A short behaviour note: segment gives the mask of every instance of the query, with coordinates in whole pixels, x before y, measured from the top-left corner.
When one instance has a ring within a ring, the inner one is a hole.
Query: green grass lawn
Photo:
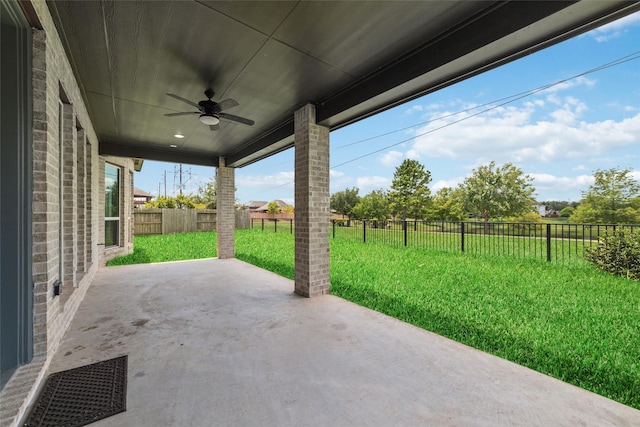
[[[373,245],[337,239],[331,241],[331,290],[333,294],[362,305],[613,399],[640,410],[640,283],[601,272],[580,259],[558,264],[532,259],[518,259],[379,245]],[[256,230],[236,231],[236,258],[293,279],[294,266],[293,235],[285,233],[267,233]],[[190,248],[199,244],[185,244],[185,238],[208,242],[215,247],[214,233],[197,233],[188,235],[141,237],[135,240],[136,253],[140,248],[152,263],[181,247]],[[210,251],[198,251],[199,257],[214,256]],[[175,259],[186,259],[187,250]]]
[[[189,233],[165,235],[158,235],[138,236],[134,237],[134,253],[107,262],[107,266],[150,263],[217,257],[216,237],[215,233],[202,232],[198,233]]]

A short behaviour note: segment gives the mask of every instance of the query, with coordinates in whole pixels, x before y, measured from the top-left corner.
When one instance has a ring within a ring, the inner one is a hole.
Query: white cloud
[[[550,116],[557,122],[569,126],[574,124],[577,118],[581,116],[583,112],[587,110],[587,105],[571,97],[567,97],[564,104],[561,109],[556,110],[550,113]]]
[[[439,180],[432,184],[431,189],[432,194],[434,194],[438,191],[443,188],[455,188],[464,181],[464,177],[458,177],[453,179],[445,180]]]
[[[330,188],[331,194],[338,191],[342,191],[346,188],[349,187],[352,181],[352,178],[343,172],[331,169],[330,172]]]
[[[537,193],[552,193],[558,195],[553,199],[563,200],[567,199],[566,195],[573,194],[579,194],[587,190],[590,185],[595,181],[592,175],[581,175],[574,177],[560,177],[544,173],[539,174],[533,173],[528,175],[533,179],[532,184],[535,188]]]
[[[626,31],[629,26],[640,24],[640,12],[637,12],[610,23],[591,31],[586,34],[592,37],[599,42],[605,42],[622,36]]]
[[[406,114],[411,114],[419,112],[422,112],[424,108],[422,105],[415,105],[410,108],[406,110]]]
[[[244,175],[238,174],[236,181],[237,186],[243,186],[256,187],[270,189],[280,186],[293,188],[294,180],[294,171],[287,171],[285,172],[278,172],[273,174],[263,175]]]
[[[386,189],[390,187],[391,183],[391,179],[386,177],[376,176],[363,176],[357,178],[357,186],[360,190],[359,194],[363,196],[374,190],[382,189]]]
[[[539,93],[544,94],[550,93],[549,98],[550,100],[558,98],[551,97],[553,94],[580,86],[584,86],[588,88],[595,86],[597,80],[590,79],[584,76],[580,76],[575,78],[556,84],[546,89],[539,92]]]
[[[543,173],[539,174],[533,173],[532,174],[528,174],[533,180],[535,186],[549,186],[576,187],[587,185],[591,185],[594,181],[593,176],[589,175],[581,175],[574,177],[559,177],[549,174]]]
[[[544,107],[545,103],[544,100],[538,99],[531,101],[526,101],[524,104],[525,107],[530,108],[540,107]]]
[[[393,150],[383,154],[379,156],[380,163],[384,166],[390,167],[394,167],[399,164],[403,157],[403,153],[398,151]]]
[[[513,162],[518,163],[537,161],[547,162],[560,160],[602,158],[609,152],[621,148],[640,147],[640,114],[620,120],[605,120],[594,122],[580,121],[582,114],[588,109],[586,104],[573,97],[561,98],[552,93],[549,98],[560,107],[548,113],[540,103],[526,103],[519,107],[500,107],[477,116],[464,113],[431,122],[417,130],[413,145],[405,154],[410,158],[428,157],[435,158],[443,157],[459,159],[472,159],[476,163],[485,163],[494,159],[497,163]],[[443,116],[446,112],[434,113],[434,117]],[[542,115],[547,114],[547,119],[536,119]]]

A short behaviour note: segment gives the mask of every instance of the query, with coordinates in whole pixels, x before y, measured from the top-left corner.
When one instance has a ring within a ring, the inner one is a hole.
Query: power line
[[[490,107],[475,113],[420,134],[414,135],[408,138],[376,150],[367,153],[347,161],[329,167],[334,169],[397,146],[417,138],[440,130],[474,117],[496,109],[516,101],[578,78],[640,58],[640,50],[626,55],[617,59],[580,73],[567,78],[516,94],[483,104],[452,113],[410,126],[391,131],[341,146],[336,148],[343,148],[361,143],[416,127],[421,126],[440,120],[478,109],[487,106],[492,105]],[[293,181],[271,188],[274,189],[295,183]],[[288,162],[283,162],[277,164],[290,163]]]
[[[444,119],[491,105],[497,103],[502,103],[501,106],[509,102],[502,102],[507,101],[513,102],[527,96],[534,94],[552,87],[583,76],[639,58],[640,51],[636,51],[623,57],[571,77],[516,94],[505,97],[459,111],[434,118],[429,120],[405,127],[397,129],[380,134],[336,147],[338,149],[344,148],[403,131]]]

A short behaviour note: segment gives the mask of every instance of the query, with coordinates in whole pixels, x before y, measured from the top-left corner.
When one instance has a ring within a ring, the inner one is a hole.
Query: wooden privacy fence
[[[169,234],[204,231],[216,231],[216,210],[212,209],[142,209],[134,211],[134,235]],[[236,228],[249,228],[249,217],[247,211],[236,211]]]

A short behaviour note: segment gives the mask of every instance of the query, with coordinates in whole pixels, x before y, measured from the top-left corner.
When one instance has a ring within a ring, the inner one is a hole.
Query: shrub
[[[506,218],[506,222],[525,223],[529,223],[542,222],[542,218],[538,212],[527,212],[515,216],[511,216]]]
[[[567,206],[560,211],[560,217],[567,218],[568,218],[575,212],[575,208],[571,207],[572,206]]]
[[[619,229],[612,234],[608,234],[599,239],[598,246],[585,249],[585,259],[604,271],[633,280],[640,281],[640,231],[635,232],[625,229]]]

